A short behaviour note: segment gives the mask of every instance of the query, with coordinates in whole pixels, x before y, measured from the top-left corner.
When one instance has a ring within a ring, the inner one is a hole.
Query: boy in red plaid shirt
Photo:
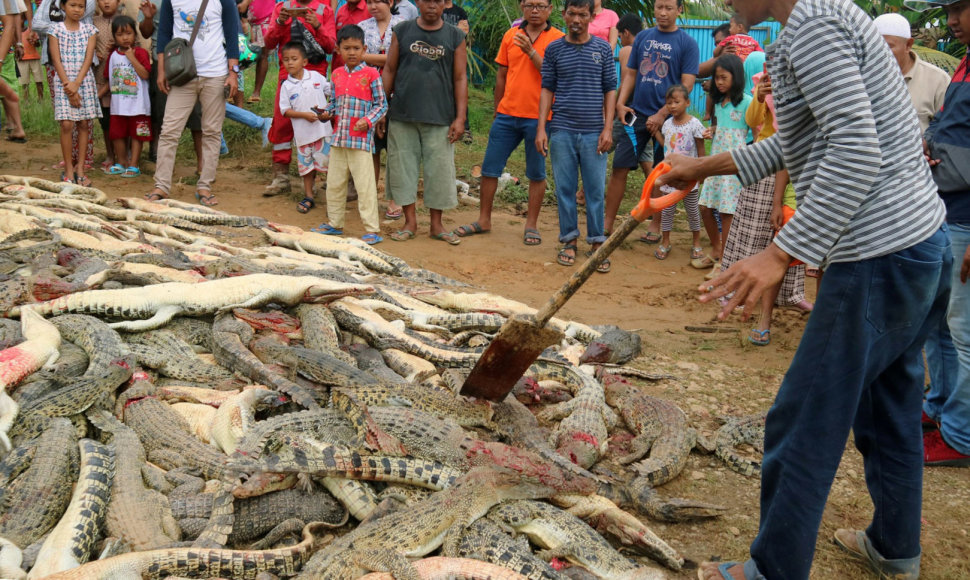
[[[380,73],[377,69],[363,64],[364,44],[364,32],[358,25],[350,24],[341,28],[337,35],[337,47],[344,64],[332,73],[333,96],[329,99],[328,110],[336,119],[336,128],[331,145],[329,170],[327,180],[327,209],[329,221],[312,230],[327,235],[342,235],[347,195],[348,178],[352,175],[358,192],[358,208],[366,233],[362,238],[368,245],[382,242],[379,224],[376,181],[373,169],[374,137],[374,125],[386,114],[387,104]]]

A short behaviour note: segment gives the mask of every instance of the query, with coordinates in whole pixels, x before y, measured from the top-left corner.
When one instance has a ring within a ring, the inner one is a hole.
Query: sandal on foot
[[[715,260],[711,257],[703,253],[703,250],[701,250],[701,257],[694,257],[693,249],[690,264],[693,268],[701,270],[711,268],[715,264]]]
[[[62,171],[60,180],[63,182],[70,183],[76,183],[72,175],[72,177],[68,177],[66,173],[67,172],[63,172]]]
[[[314,199],[308,197],[304,197],[297,205],[297,211],[300,213],[305,214],[315,207],[315,203]]]
[[[311,231],[317,233],[325,235],[343,235],[342,229],[336,228],[332,226],[328,223],[323,223],[311,229]]]
[[[416,235],[413,231],[403,229],[390,234],[389,236],[392,240],[401,242],[408,241],[414,239]]]
[[[104,169],[104,173],[111,175],[121,175],[125,173],[125,167],[118,163],[116,163]]]
[[[538,230],[531,228],[526,228],[524,231],[523,243],[528,246],[536,246],[541,244],[542,240],[540,233]]]
[[[87,175],[75,175],[74,183],[75,183],[83,187],[92,187],[92,182]]]
[[[167,199],[169,197],[165,194],[154,191],[151,192],[144,195],[144,199],[150,202],[156,202]]]
[[[766,346],[770,344],[770,329],[760,330],[754,328],[749,331],[748,341],[752,344],[758,346]]]
[[[659,245],[657,249],[656,249],[654,253],[654,257],[659,260],[665,260],[668,256],[671,250],[671,245]]]
[[[852,557],[867,564],[870,569],[875,572],[880,580],[898,579],[903,580],[915,580],[918,576],[918,558],[899,560],[889,560],[882,558],[873,546],[864,531],[847,529],[837,529],[833,537],[833,542]]]
[[[597,266],[596,271],[599,273],[609,273],[611,269],[611,263],[609,259],[610,258],[606,258]]]
[[[654,232],[648,232],[640,237],[640,241],[649,244],[656,244],[661,242],[662,238],[661,234]]]
[[[208,207],[212,207],[218,205],[218,201],[213,193],[204,190],[198,190],[195,192],[195,196],[199,204]],[[201,193],[204,191],[208,192],[205,194]]]
[[[443,232],[436,234],[430,234],[432,239],[444,241],[451,245],[457,245],[461,243],[460,237],[456,234],[452,232]]]
[[[121,176],[125,178],[133,178],[137,177],[141,175],[140,168],[132,166],[125,169]]]
[[[400,209],[393,211],[389,209],[385,212],[384,217],[389,220],[395,220],[400,219],[403,215],[403,211]]]
[[[452,232],[459,237],[467,237],[479,234],[489,233],[491,231],[482,228],[480,224],[477,221],[470,224],[460,226]]]
[[[712,270],[705,276],[705,280],[712,280],[717,277],[720,273],[721,269],[721,260],[716,260],[713,265]]]
[[[697,573],[698,580],[735,580],[735,577],[728,571],[732,568],[743,565],[739,562],[703,562],[698,566]],[[715,573],[718,575],[713,575]]]
[[[368,233],[363,235],[361,239],[366,243],[370,245],[374,245],[383,241],[383,238],[379,235],[375,233]]]
[[[576,243],[570,242],[563,246],[559,251],[556,259],[558,264],[565,266],[572,266],[575,264],[577,247]],[[568,254],[569,251],[572,251],[572,254]]]
[[[253,95],[247,99],[247,103],[253,104],[255,103],[259,103],[261,102],[261,98],[259,96]]]

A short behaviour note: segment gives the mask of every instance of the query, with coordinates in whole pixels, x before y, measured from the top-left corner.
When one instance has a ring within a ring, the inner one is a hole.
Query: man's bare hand
[[[526,33],[519,31],[513,38],[513,43],[521,49],[524,54],[528,55],[533,51],[533,45],[531,40]]]
[[[724,320],[738,305],[744,305],[742,320],[748,320],[756,310],[762,295],[780,285],[791,260],[790,256],[773,243],[767,249],[755,255],[737,262],[714,279],[699,286],[700,301],[705,303],[734,293],[718,315],[718,320]]]
[[[664,162],[671,166],[671,170],[665,174],[660,176],[657,181],[657,186],[669,185],[679,190],[685,189],[694,182],[699,182],[708,176],[702,172],[701,162],[699,159],[676,154],[665,157]]]
[[[931,168],[939,164],[941,160],[939,159],[933,159],[929,145],[927,141],[924,138],[922,142],[924,156]]]

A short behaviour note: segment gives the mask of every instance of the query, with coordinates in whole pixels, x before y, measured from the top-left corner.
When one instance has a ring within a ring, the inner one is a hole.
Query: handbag
[[[327,58],[327,54],[304,24],[296,18],[293,18],[291,29],[291,41],[301,42],[304,48],[309,63],[315,65],[325,62]]]
[[[164,47],[164,71],[168,83],[173,86],[182,86],[189,82],[197,77],[197,72],[192,47],[199,31],[208,2],[208,0],[203,0],[196,16],[190,39],[174,38]]]

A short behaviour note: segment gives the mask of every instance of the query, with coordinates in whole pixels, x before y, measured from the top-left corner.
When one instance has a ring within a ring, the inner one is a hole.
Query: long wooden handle
[[[569,279],[536,314],[538,326],[544,326],[548,321],[575,293],[597,268],[628,236],[641,223],[631,215],[625,219],[619,228],[615,229],[611,236],[601,245],[579,270],[574,273]]]
[[[544,326],[548,321],[575,293],[605,259],[650,215],[678,202],[693,188],[693,183],[685,190],[680,191],[658,198],[652,198],[652,194],[657,178],[671,170],[668,164],[661,162],[649,175],[643,187],[639,204],[624,221],[619,228],[614,230],[612,234],[593,254],[578,271],[573,274],[567,281],[536,314],[536,321],[539,326]]]

